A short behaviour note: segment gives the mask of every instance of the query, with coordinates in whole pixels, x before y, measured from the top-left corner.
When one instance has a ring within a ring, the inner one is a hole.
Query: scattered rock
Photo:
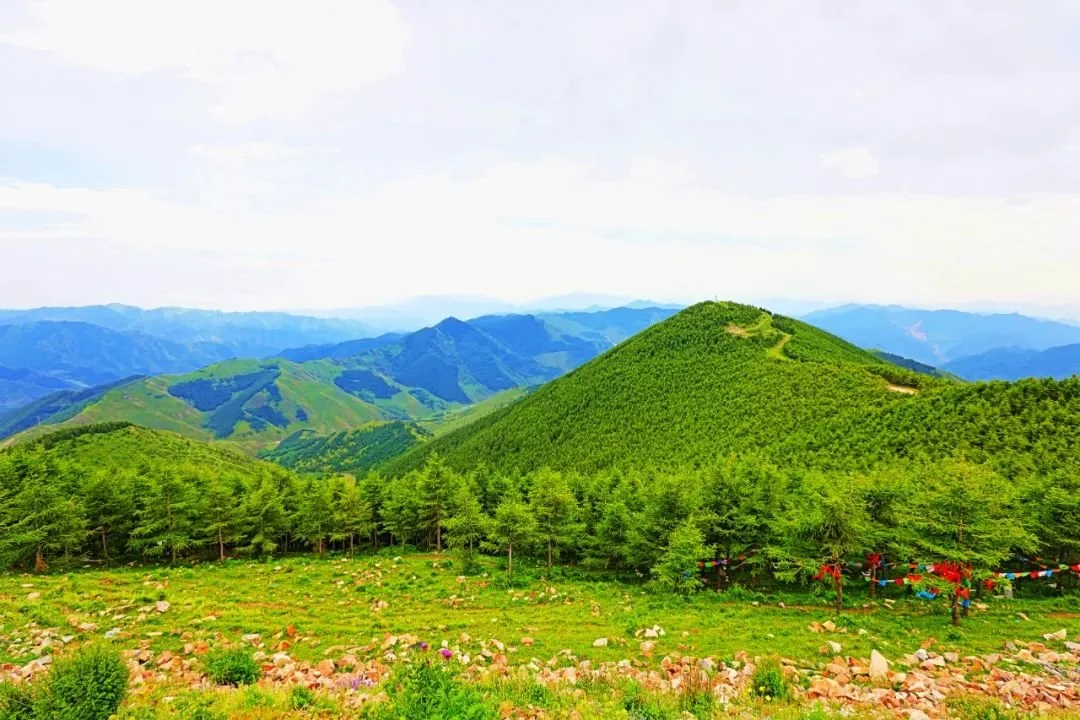
[[[170,609],[171,605],[168,601],[158,601],[155,605],[155,610],[159,613],[164,614]]]
[[[593,642],[593,648],[604,648],[608,647],[608,638],[599,638]]]
[[[640,646],[640,651],[643,656],[648,657],[652,657],[655,647],[655,642],[651,641],[643,641]]]
[[[881,653],[874,649],[871,653],[868,673],[871,679],[874,680],[887,677],[889,669],[889,662]]]
[[[522,637],[520,641],[520,645],[530,647],[534,645],[534,639],[530,637]]]
[[[1066,640],[1067,636],[1067,629],[1062,629],[1053,633],[1048,633],[1043,635],[1044,639],[1048,641],[1062,641]]]
[[[35,601],[41,598],[41,592],[34,591],[29,593],[25,598],[29,601]]]

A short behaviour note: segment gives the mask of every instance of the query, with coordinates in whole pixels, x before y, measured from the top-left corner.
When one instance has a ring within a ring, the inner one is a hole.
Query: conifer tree
[[[864,497],[848,477],[811,476],[805,480],[801,492],[791,500],[777,522],[777,543],[769,548],[767,554],[776,564],[778,578],[791,581],[801,576],[830,582],[834,591],[835,610],[839,613],[843,607],[844,575],[849,557],[856,556],[866,551],[872,541],[872,528]]]
[[[374,519],[371,507],[365,500],[360,487],[353,476],[334,479],[335,490],[333,510],[334,514],[332,539],[340,541],[348,540],[350,553],[354,550],[356,538],[365,536],[371,532],[374,526]]]
[[[392,481],[386,489],[383,500],[382,511],[385,529],[400,541],[402,547],[404,548],[408,540],[421,526],[420,514],[421,509],[416,490],[417,473],[411,473]]]
[[[437,552],[442,552],[442,533],[459,480],[457,475],[449,469],[436,452],[428,457],[424,468],[417,478],[417,492],[419,496],[420,518],[424,528],[434,537]]]
[[[989,578],[994,568],[1011,556],[1013,551],[1032,551],[1036,545],[1035,537],[1025,529],[1023,516],[1015,512],[1015,488],[989,468],[961,460],[949,460],[924,467],[915,484],[920,490],[913,499],[904,526],[910,534],[910,543],[927,563],[935,565],[935,572],[926,575],[925,584],[950,592],[952,623],[959,626],[961,607],[967,603],[972,584]]]
[[[173,563],[177,561],[179,552],[188,548],[193,542],[193,526],[192,517],[195,506],[193,487],[172,467],[160,467],[150,472],[147,494],[140,505],[137,523],[131,534],[130,544],[132,549],[153,557],[168,555]]]
[[[245,551],[255,555],[266,555],[273,554],[279,546],[278,540],[289,532],[289,520],[283,505],[281,493],[275,480],[269,476],[264,476],[250,489],[242,507],[247,540]]]
[[[459,554],[466,568],[471,568],[475,562],[475,554],[484,536],[484,530],[488,521],[477,498],[466,484],[461,484],[455,496],[452,508],[452,514],[446,522],[448,546]]]
[[[299,500],[298,509],[295,518],[295,530],[297,535],[305,539],[321,557],[324,551],[324,542],[331,532],[334,520],[334,514],[328,484],[323,480],[309,479],[303,487]]]
[[[35,571],[42,572],[48,569],[47,558],[55,553],[66,553],[79,548],[85,539],[87,532],[82,506],[52,476],[57,470],[38,458],[32,458],[24,469],[18,491],[5,500],[0,497],[0,503],[8,505],[8,522],[0,542],[0,551],[8,563],[17,562],[33,557]]]
[[[585,526],[577,520],[577,501],[566,479],[561,473],[545,469],[536,473],[533,479],[529,505],[537,526],[537,539],[546,545],[548,570],[552,568],[555,553],[559,547],[566,547],[578,542]]]
[[[241,499],[245,490],[241,482],[231,477],[215,475],[210,477],[203,491],[200,506],[200,519],[203,541],[216,549],[219,561],[226,560],[226,547],[236,541],[242,532],[244,516]]]
[[[496,509],[494,516],[488,524],[487,535],[490,539],[490,544],[495,550],[506,550],[508,562],[508,575],[513,576],[514,549],[518,549],[519,553],[536,542],[537,525],[530,508],[515,493],[508,493]]]
[[[102,558],[107,566],[111,561],[111,547],[123,548],[128,540],[134,508],[132,497],[126,491],[131,485],[131,478],[125,475],[99,472],[88,479],[84,487],[83,495],[88,527],[91,534],[99,544]]]
[[[664,591],[686,596],[700,589],[703,583],[699,569],[699,561],[703,558],[708,557],[713,550],[704,544],[704,537],[695,518],[689,518],[672,531],[668,538],[667,545],[656,564],[651,570],[655,586]]]

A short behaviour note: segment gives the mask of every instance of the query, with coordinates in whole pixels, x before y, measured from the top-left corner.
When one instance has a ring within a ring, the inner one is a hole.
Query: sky
[[[512,302],[579,292],[686,302],[713,297],[747,300],[765,297],[938,306],[1080,304],[1080,5],[1072,0],[884,3],[747,0],[548,0],[516,3],[489,0],[3,0],[0,17],[0,306],[74,305],[107,302],[230,309],[339,308],[383,304],[418,295],[489,296]]]

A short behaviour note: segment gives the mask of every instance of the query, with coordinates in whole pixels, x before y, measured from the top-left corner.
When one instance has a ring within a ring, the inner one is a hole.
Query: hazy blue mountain
[[[945,369],[967,380],[1017,380],[1025,378],[1046,378],[1063,379],[1080,374],[1080,343],[1041,351],[1014,347],[996,349],[976,355],[960,358],[947,364]]]
[[[336,343],[379,334],[374,328],[358,320],[308,317],[284,313],[258,312],[226,312],[181,308],[160,308],[148,310],[124,305],[105,305],[81,307],[51,307],[26,310],[0,310],[0,324],[31,324],[44,321],[88,323],[119,332],[136,332],[186,344],[209,342],[227,346],[234,357],[263,357],[275,354],[286,348],[315,344]]]
[[[934,376],[943,376],[948,374],[936,367],[880,350],[872,350],[871,353],[879,358],[895,365],[909,369],[922,374]]]
[[[81,387],[79,383],[24,368],[11,368],[0,366],[0,416],[16,408],[21,407],[37,399],[59,391]]]
[[[994,349],[1015,347],[1020,349],[1041,350],[1080,342],[1080,326],[1014,314],[982,314],[948,310],[922,310],[891,306],[848,306],[808,313],[804,320],[861,347],[877,349],[940,368],[955,359],[980,354]]]
[[[310,345],[298,348],[287,349],[276,355],[294,362],[305,362],[313,360],[328,358],[335,358],[340,359],[359,355],[379,347],[390,344],[404,337],[402,333],[388,333],[372,338],[364,338],[333,344]]]
[[[21,368],[69,380],[88,386],[110,382],[127,376],[189,371],[231,357],[233,353],[228,346],[207,342],[185,344],[135,332],[120,332],[84,322],[37,322],[29,324],[0,326],[0,364],[10,368]]]

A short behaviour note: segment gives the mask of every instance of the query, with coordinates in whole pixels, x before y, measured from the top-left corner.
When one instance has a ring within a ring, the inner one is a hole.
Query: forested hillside
[[[501,469],[529,471],[541,467],[590,471],[610,467],[680,467],[731,453],[773,446],[791,434],[809,432],[848,412],[888,408],[939,392],[949,383],[895,366],[804,323],[746,306],[727,303],[703,303],[647,330],[599,358],[543,388],[522,401],[421,448],[392,467],[398,471],[417,466],[427,452],[438,451],[455,467],[464,468],[481,461]]]

